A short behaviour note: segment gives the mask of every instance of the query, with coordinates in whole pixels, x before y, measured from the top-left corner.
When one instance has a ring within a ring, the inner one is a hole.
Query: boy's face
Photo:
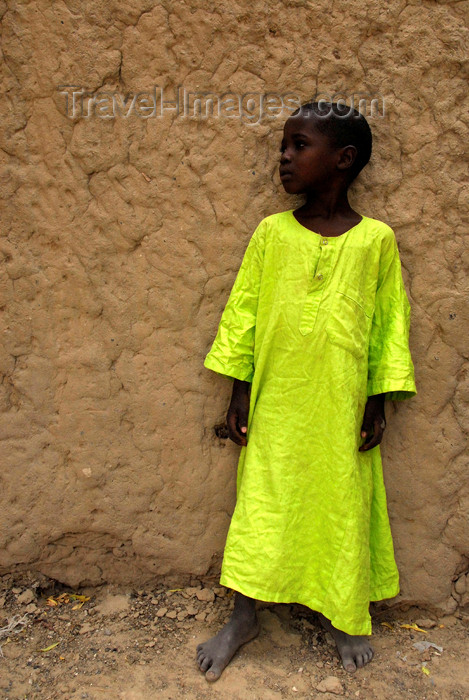
[[[279,171],[282,184],[286,192],[290,194],[301,194],[317,192],[330,189],[333,180],[340,176],[340,171],[337,167],[340,160],[341,149],[334,147],[328,137],[315,127],[316,116],[299,114],[289,118],[284,127],[284,134],[281,146],[281,154]]]

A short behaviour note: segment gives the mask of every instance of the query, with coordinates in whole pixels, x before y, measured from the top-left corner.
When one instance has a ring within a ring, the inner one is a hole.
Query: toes
[[[357,654],[356,657],[356,666],[357,668],[361,668],[364,666],[365,662],[362,654]]]
[[[352,673],[356,671],[357,667],[352,657],[350,656],[344,656],[342,659],[343,666],[346,671],[350,673]]]
[[[206,673],[205,676],[207,681],[209,682],[213,682],[219,679],[221,675],[223,669],[214,664]]]
[[[208,657],[206,657],[202,659],[199,665],[201,670],[201,671],[206,672],[209,668],[211,666],[212,660]]]

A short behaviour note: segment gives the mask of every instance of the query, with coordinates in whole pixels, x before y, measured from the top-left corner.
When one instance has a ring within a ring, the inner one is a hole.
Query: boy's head
[[[322,101],[306,103],[285,122],[284,139],[282,143],[282,158],[280,170],[289,171],[288,159],[288,141],[292,142],[291,150],[292,158],[297,153],[301,162],[306,156],[299,156],[299,147],[309,149],[310,158],[317,161],[314,167],[319,184],[321,179],[330,177],[335,172],[345,179],[347,187],[357,176],[370,159],[372,147],[372,134],[366,119],[356,110],[345,105]],[[297,140],[306,132],[311,138],[306,138],[306,145]],[[282,181],[288,192],[292,188],[285,185],[289,176],[287,175]]]
[[[370,160],[372,149],[372,134],[368,123],[363,115],[355,109],[346,105],[322,101],[307,103],[301,106],[299,112],[305,116],[310,115],[315,121],[316,128],[322,133],[329,137],[335,147],[339,148],[351,145],[355,147],[357,152],[355,160],[350,169],[351,181],[356,178],[359,173]]]

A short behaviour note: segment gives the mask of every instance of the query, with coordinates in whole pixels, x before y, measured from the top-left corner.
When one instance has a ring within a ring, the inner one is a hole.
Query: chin
[[[288,180],[281,183],[284,189],[287,194],[300,194],[302,193],[296,185],[291,181]]]

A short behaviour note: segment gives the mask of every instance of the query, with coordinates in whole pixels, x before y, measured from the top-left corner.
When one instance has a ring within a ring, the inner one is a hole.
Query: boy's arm
[[[232,396],[226,418],[229,436],[232,441],[241,446],[247,446],[247,441],[246,435],[247,429],[247,424],[249,412],[250,392],[250,382],[234,379],[233,385]]]
[[[368,396],[375,396],[384,393],[387,399],[400,400],[412,397],[416,392],[413,366],[409,349],[410,308],[403,282],[398,249],[394,235],[391,230],[382,243],[374,311],[370,337],[368,359],[368,383],[367,390]]]
[[[205,367],[226,376],[246,382],[251,382],[254,374],[254,347],[257,318],[257,310],[263,272],[266,228],[262,221],[252,236],[219,324],[217,335],[210,351],[206,357],[204,363]]]
[[[361,429],[361,437],[365,439],[364,444],[359,449],[359,451],[369,451],[381,443],[386,425],[384,406],[385,398],[385,394],[379,394],[368,397],[364,412],[364,416]]]

